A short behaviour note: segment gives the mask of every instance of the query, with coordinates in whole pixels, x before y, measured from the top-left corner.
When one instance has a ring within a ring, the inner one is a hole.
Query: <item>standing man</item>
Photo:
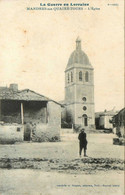
[[[79,141],[79,154],[81,158],[82,149],[84,149],[84,156],[87,157],[86,153],[87,147],[87,143],[88,143],[86,138],[86,134],[83,128],[82,127],[81,132],[78,137]]]

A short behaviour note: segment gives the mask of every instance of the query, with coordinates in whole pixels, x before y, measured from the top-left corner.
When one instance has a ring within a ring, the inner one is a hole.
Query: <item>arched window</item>
[[[70,82],[69,73],[68,74],[68,84]]]
[[[87,71],[85,74],[85,81],[88,82],[89,80],[89,73]]]
[[[79,81],[82,81],[82,71],[80,71],[79,74]]]
[[[86,114],[83,114],[82,118],[83,124],[84,126],[88,126],[88,118]]]
[[[71,71],[71,82],[73,82],[73,73]]]

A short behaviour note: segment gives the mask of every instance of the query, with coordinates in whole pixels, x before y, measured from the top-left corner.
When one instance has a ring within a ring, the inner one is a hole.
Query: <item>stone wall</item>
[[[24,139],[24,127],[27,124],[31,124],[29,125],[31,128],[31,140],[35,142],[54,141],[59,141],[60,139],[61,119],[61,106],[56,103],[52,101],[49,101],[47,104],[43,105],[42,103],[38,105],[37,104],[33,106],[33,102],[32,105],[32,106],[25,103],[24,104],[24,121],[25,123],[23,127],[23,125],[19,124],[14,124],[15,121],[12,120],[12,116],[19,118],[17,113],[17,117],[15,114],[15,112],[9,112],[10,116],[6,115],[4,116],[8,116],[7,119],[9,120],[9,116],[11,120],[10,121],[12,123],[1,123],[0,128],[0,143],[14,143],[18,141],[23,141]],[[5,114],[8,112],[7,111],[3,113]]]
[[[45,124],[40,123],[38,124],[33,124],[32,129],[32,141],[37,142],[47,142],[45,141],[52,142],[59,141],[60,139],[60,126]]]
[[[57,125],[61,125],[61,106],[51,101],[49,101],[47,105],[48,119],[48,123],[50,124]]]
[[[38,122],[47,123],[47,118],[46,103],[42,102],[39,102],[32,101],[28,102],[23,102],[23,108],[24,122],[27,123],[34,122]],[[1,114],[1,121],[4,121],[6,123],[16,123],[21,124],[21,102],[17,101],[2,101]]]
[[[24,116],[24,122],[27,123],[31,123],[29,122],[36,123],[47,123],[47,113],[46,104],[43,102],[24,102],[23,104],[24,110],[23,108]]]
[[[32,124],[32,141],[37,142],[54,141],[59,141],[60,139],[61,120],[61,109],[60,105],[57,104],[51,101],[49,102],[48,102],[47,106],[48,122],[47,124],[37,123]]]
[[[2,99],[1,104],[1,121],[4,121],[6,123],[16,123],[21,124],[21,109],[20,102],[18,101],[9,101],[5,100],[3,101]]]
[[[13,124],[0,124],[0,143],[5,144],[12,144],[16,142],[22,142],[23,140],[24,133],[24,129],[23,125]]]

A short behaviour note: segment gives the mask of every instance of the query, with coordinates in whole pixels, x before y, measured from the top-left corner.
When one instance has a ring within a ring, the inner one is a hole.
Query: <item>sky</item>
[[[108,6],[107,4],[113,1],[109,0],[96,0],[85,2],[90,3],[90,7],[100,7],[100,10],[96,11],[91,10],[69,11],[27,11],[25,7],[39,7],[40,0],[20,1],[15,0],[1,0],[0,3],[0,69],[0,86],[8,86],[12,83],[18,83],[19,90],[28,88],[44,95],[54,100],[59,101],[64,99],[64,88],[65,74],[64,72],[69,58],[75,47],[75,41],[78,36],[80,36],[82,43],[82,49],[87,55],[94,69],[94,87],[95,111],[111,110],[115,107],[116,111],[124,107],[124,45],[123,4],[122,0],[116,1],[120,4],[117,6]],[[59,1],[50,0],[54,2],[62,3],[65,0]],[[44,0],[43,3],[48,3],[49,1]],[[70,1],[65,1],[66,2],[72,2]]]

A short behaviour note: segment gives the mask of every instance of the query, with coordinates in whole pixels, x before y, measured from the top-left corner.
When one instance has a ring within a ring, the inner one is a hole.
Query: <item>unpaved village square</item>
[[[100,133],[87,134],[88,142],[87,158],[83,157],[79,158],[79,149],[78,134],[74,133],[61,133],[61,142],[33,143],[30,142],[18,143],[10,145],[0,145],[0,169],[0,190],[0,194],[3,195],[25,195],[56,195],[60,194],[64,195],[77,194],[85,195],[89,194],[94,195],[98,194],[109,195],[124,195],[124,146],[113,145],[113,140],[114,134],[110,134]]]

